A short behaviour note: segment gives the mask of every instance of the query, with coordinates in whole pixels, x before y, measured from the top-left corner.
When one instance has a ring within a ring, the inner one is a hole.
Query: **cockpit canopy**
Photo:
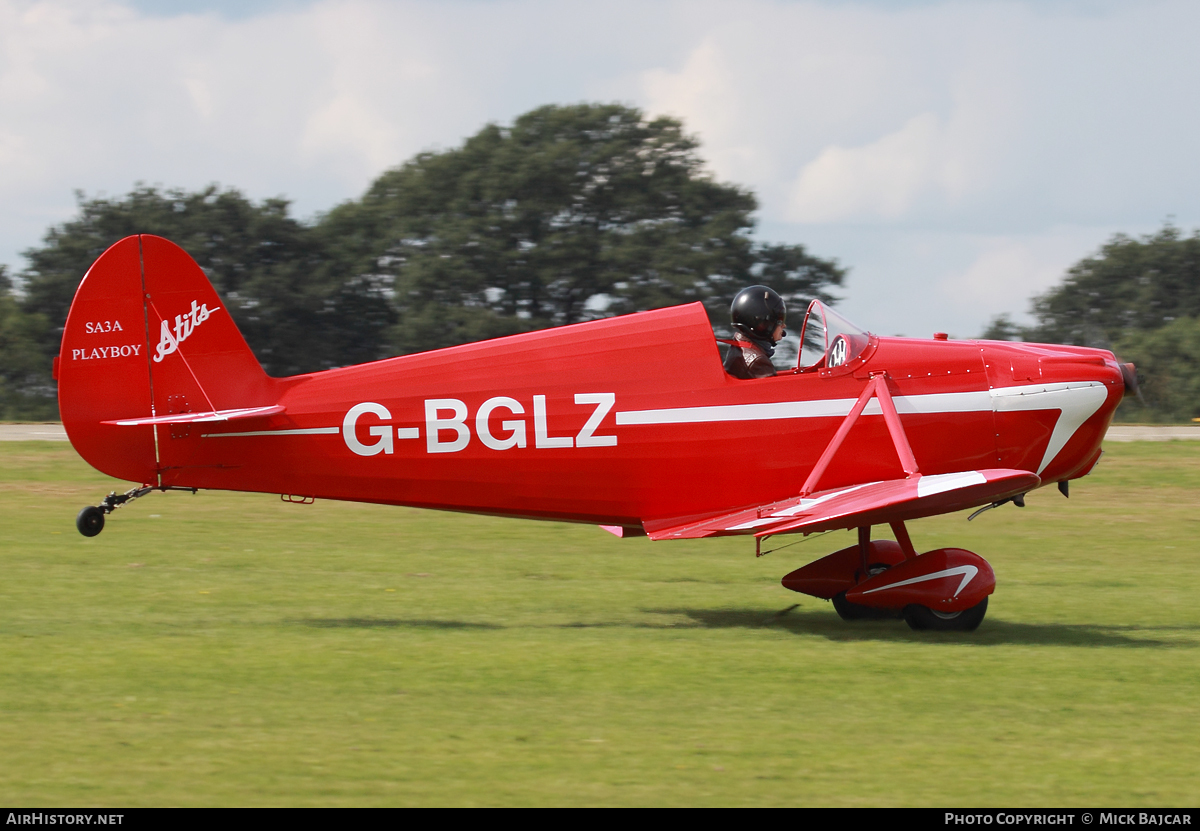
[[[855,358],[866,348],[870,341],[868,333],[831,309],[819,300],[813,300],[808,307],[800,335],[801,350],[798,365],[800,371],[842,366]]]

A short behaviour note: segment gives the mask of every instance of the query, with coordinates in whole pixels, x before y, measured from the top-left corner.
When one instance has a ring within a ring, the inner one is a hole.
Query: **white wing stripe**
[[[977,471],[921,476],[917,481],[917,496],[922,498],[969,486],[988,483],[986,477]]]
[[[772,517],[767,517],[748,521],[725,529],[726,530],[742,530],[752,528],[771,523],[776,521],[776,518]]]

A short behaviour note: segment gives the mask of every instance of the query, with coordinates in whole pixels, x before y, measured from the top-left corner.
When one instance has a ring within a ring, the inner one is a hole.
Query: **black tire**
[[[988,606],[988,597],[985,597],[979,604],[966,610],[954,613],[937,612],[926,607],[917,605],[908,605],[903,611],[903,618],[914,631],[973,631],[978,628],[984,617]]]
[[[99,507],[89,506],[81,510],[77,516],[76,522],[77,528],[82,535],[86,537],[93,537],[99,534],[103,530],[105,522],[105,517],[104,513]]]
[[[853,603],[845,599],[845,591],[832,598],[833,605],[840,618],[845,621],[879,620],[896,619],[899,615],[898,610],[876,608]]]

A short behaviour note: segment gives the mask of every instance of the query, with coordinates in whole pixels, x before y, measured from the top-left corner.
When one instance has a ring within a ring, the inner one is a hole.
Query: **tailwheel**
[[[149,493],[155,488],[150,485],[143,485],[134,488],[122,494],[111,492],[100,505],[84,507],[77,515],[76,526],[80,533],[86,537],[94,537],[102,531],[105,525],[105,516],[117,508]],[[162,491],[171,490],[188,490],[195,494],[196,488],[166,486],[157,488]]]
[[[940,612],[927,607],[914,604],[906,606],[903,611],[903,618],[913,630],[924,631],[974,631],[980,624],[985,616],[988,604],[988,597],[984,597],[982,601],[973,607],[957,612]]]
[[[89,506],[82,509],[77,516],[76,523],[78,531],[86,537],[93,537],[97,535],[103,530],[105,523],[105,513],[100,507]]]

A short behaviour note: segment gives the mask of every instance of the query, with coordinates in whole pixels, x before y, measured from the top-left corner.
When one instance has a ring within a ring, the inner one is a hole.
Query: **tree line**
[[[728,302],[741,287],[762,282],[778,290],[796,313],[813,297],[830,301],[846,275],[836,261],[814,257],[801,245],[766,244],[752,239],[756,198],[746,189],[716,181],[705,172],[697,143],[674,118],[648,118],[633,107],[588,104],[537,108],[507,125],[488,125],[455,149],[423,153],[384,173],[361,195],[305,223],[292,216],[287,199],[250,200],[235,188],[208,187],[197,191],[140,186],[120,198],[78,196],[77,216],[48,230],[40,246],[23,252],[28,265],[15,275],[0,266],[0,420],[53,419],[58,415],[51,366],[74,291],[91,263],[112,243],[133,233],[157,234],[180,244],[206,271],[267,373],[281,377],[618,314],[700,300],[720,334],[728,334]],[[1036,324],[1022,328],[1003,315],[993,320],[984,338],[1101,346],[1139,367],[1145,404],[1126,400],[1117,417],[1134,420],[1180,421],[1200,417],[1200,230],[1188,237],[1169,224],[1142,239],[1119,235],[1069,269],[1061,283],[1031,302]]]
[[[845,272],[835,261],[814,257],[801,245],[765,244],[751,239],[757,202],[749,190],[716,181],[705,172],[696,141],[675,118],[647,118],[636,109],[617,105],[542,106],[507,125],[489,125],[455,149],[423,153],[380,176],[359,199],[348,201],[307,223],[292,217],[286,199],[250,200],[236,189],[213,186],[197,191],[140,186],[121,198],[78,197],[78,215],[46,232],[42,245],[22,253],[29,264],[14,278],[0,269],[0,419],[55,418],[55,389],[49,373],[73,294],[88,267],[112,243],[135,232],[160,235],[182,246],[204,269],[267,372],[281,377],[559,325],[695,301],[703,302],[717,328],[727,332],[729,299],[742,287],[760,282],[772,285],[795,310],[843,283]]]
[[[1117,419],[1137,421],[1187,421],[1200,417],[1200,230],[1187,237],[1169,222],[1158,232],[1138,238],[1117,233],[1099,251],[1070,267],[1061,283],[1030,302],[1036,323],[1029,327],[1016,326],[1007,316],[996,317],[984,334],[984,338],[1092,346],[1111,350],[1122,360],[1136,363],[1144,403],[1128,397],[1117,412]]]

